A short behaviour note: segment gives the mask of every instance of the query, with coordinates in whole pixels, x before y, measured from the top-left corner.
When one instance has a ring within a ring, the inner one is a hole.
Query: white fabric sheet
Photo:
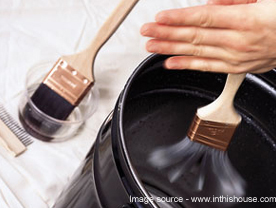
[[[205,0],[141,0],[111,39],[105,45],[97,56],[95,68],[96,85],[100,92],[99,105],[95,114],[86,122],[84,128],[73,138],[63,143],[47,143],[36,140],[23,155],[17,158],[11,156],[0,146],[0,208],[44,208],[51,207],[62,190],[86,154],[93,143],[99,128],[105,118],[112,111],[118,96],[131,73],[140,62],[149,55],[144,48],[146,38],[141,37],[139,33],[140,27],[146,22],[153,21],[156,13],[165,9],[178,8],[207,3]],[[61,0],[57,1],[51,0],[46,1],[40,0],[0,0],[0,103],[4,103],[12,115],[17,119],[17,112],[18,100],[23,90],[27,71],[35,64],[51,60],[57,60],[60,55],[71,54],[81,50],[90,42],[100,26],[120,0]]]

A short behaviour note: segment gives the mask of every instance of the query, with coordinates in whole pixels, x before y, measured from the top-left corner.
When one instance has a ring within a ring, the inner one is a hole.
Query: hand
[[[209,71],[231,73],[242,73],[246,72],[261,73],[270,70],[276,66],[276,0],[264,0],[254,3],[244,0],[213,0],[213,2],[223,4],[229,4],[233,3],[236,5],[208,5],[179,9],[170,10],[161,12],[156,16],[156,22],[145,24],[141,29],[141,34],[153,38],[147,42],[146,48],[149,52],[176,55],[166,60],[165,67],[169,69],[193,69],[205,71]]]

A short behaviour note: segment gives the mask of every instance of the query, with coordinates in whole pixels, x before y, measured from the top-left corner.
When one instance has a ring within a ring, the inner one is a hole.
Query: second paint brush
[[[132,9],[139,0],[121,0],[119,4],[105,22],[102,26],[89,46],[84,50],[76,54],[61,57],[56,63],[32,96],[31,100],[38,109],[47,115],[55,119],[62,120],[66,120],[74,109],[82,100],[94,84],[93,65],[95,58],[99,50],[104,44],[109,39]],[[61,127],[50,123],[46,125],[47,138],[41,138],[39,134],[31,129],[39,129],[43,122],[37,120],[30,106],[27,103],[23,114],[20,119],[26,129],[34,136],[43,140],[50,140],[52,135]]]

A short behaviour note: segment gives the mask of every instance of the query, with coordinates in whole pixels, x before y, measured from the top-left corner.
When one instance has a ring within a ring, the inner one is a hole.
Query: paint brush
[[[54,139],[58,130],[64,131],[60,129],[62,125],[60,120],[66,120],[75,108],[79,104],[95,83],[93,72],[93,65],[97,54],[100,49],[116,30],[138,1],[139,0],[122,0],[101,27],[88,47],[81,52],[71,55],[63,56],[58,60],[39,86],[35,91],[23,109],[23,112],[19,116],[21,122],[25,129],[33,136],[44,141],[50,141]],[[44,116],[48,119],[43,119]]]
[[[149,162],[154,166],[160,169],[169,168],[168,175],[170,181],[174,182],[182,176],[187,183],[186,186],[189,192],[197,193],[202,192],[205,194],[211,194],[230,195],[243,196],[245,191],[245,182],[232,165],[229,159],[226,151],[231,140],[235,132],[236,128],[241,122],[241,117],[236,111],[234,107],[234,97],[245,77],[245,74],[229,74],[223,91],[217,99],[210,104],[198,109],[189,129],[186,137],[179,142],[169,147],[162,147],[152,152],[149,158]],[[204,193],[204,187],[211,185],[213,192],[209,190]],[[210,184],[206,186],[206,176]]]
[[[61,57],[55,64],[38,88],[34,93],[31,98],[36,107],[46,114],[56,119],[65,120],[79,103],[81,102],[84,97],[94,84],[93,67],[94,61],[99,50],[108,39],[109,39],[138,1],[139,0],[121,0],[119,4],[101,27],[95,37],[87,48],[81,52],[71,55]]]
[[[229,144],[231,140],[236,128],[241,121],[241,117],[236,111],[234,107],[234,98],[236,93],[245,77],[245,74],[240,74],[236,75],[232,74],[229,74],[223,91],[219,97],[215,101],[208,105],[198,109],[187,135],[192,141],[196,142],[224,151],[226,151]]]

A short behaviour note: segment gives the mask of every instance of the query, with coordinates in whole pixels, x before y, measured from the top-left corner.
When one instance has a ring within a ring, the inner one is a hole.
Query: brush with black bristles
[[[209,189],[204,194],[212,194],[242,196],[245,192],[245,182],[232,165],[227,154],[227,148],[237,127],[241,121],[241,117],[236,111],[233,104],[234,98],[237,91],[246,74],[229,74],[223,91],[219,97],[209,105],[199,108],[188,131],[187,137],[172,146],[159,148],[151,153],[149,157],[149,162],[154,166],[161,169],[167,168],[169,180],[173,182],[180,179],[186,181],[185,188],[190,192],[195,193],[199,193],[205,189]]]
[[[135,5],[139,0],[121,0],[119,4],[102,26],[89,46],[84,50],[76,54],[61,57],[56,63],[32,96],[31,99],[34,104],[40,111],[53,118],[65,121],[74,109],[82,100],[94,84],[93,67],[95,58],[99,50],[103,45],[112,35]],[[38,127],[41,125],[41,121],[36,120],[36,115],[32,115],[32,108],[27,104],[24,111],[23,116],[20,120],[28,131],[36,137],[40,137],[36,133],[32,131],[34,125]],[[60,127],[54,126],[49,123],[48,127],[49,137]]]

